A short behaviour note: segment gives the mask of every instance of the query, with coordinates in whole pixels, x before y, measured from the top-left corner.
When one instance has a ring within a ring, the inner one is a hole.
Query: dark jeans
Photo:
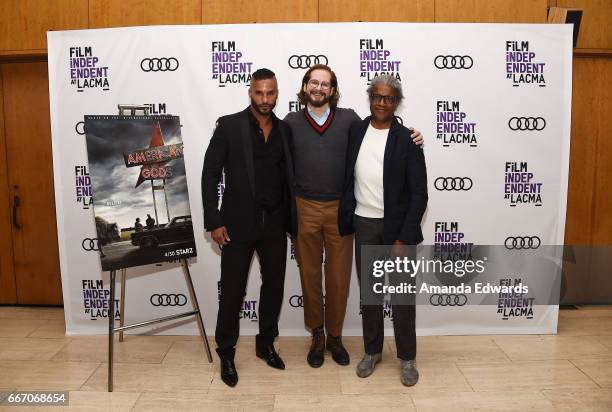
[[[236,345],[239,336],[240,312],[246,291],[249,269],[255,251],[258,255],[261,267],[261,286],[259,300],[259,333],[256,338],[256,346],[271,344],[278,335],[278,321],[283,299],[286,262],[287,244],[286,234],[247,242],[232,241],[223,247],[221,257],[221,280],[219,308],[216,327],[215,338],[218,347],[217,352],[221,358],[233,359]]]
[[[394,304],[392,300],[393,324],[398,359],[407,360],[415,359],[416,353],[415,306]],[[363,336],[366,354],[382,353],[384,341],[384,322],[382,305],[362,305],[362,314]],[[361,284],[362,271],[361,264],[361,245],[383,245],[383,219],[367,218],[354,215],[355,237],[355,248],[357,271]],[[370,278],[370,273],[364,274]]]

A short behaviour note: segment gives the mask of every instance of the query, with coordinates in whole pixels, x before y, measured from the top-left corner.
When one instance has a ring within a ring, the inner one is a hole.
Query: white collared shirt
[[[319,116],[314,112],[310,106],[307,107],[309,115],[313,118],[318,125],[321,126],[326,122],[329,116],[330,112],[330,107],[328,106],[321,116]]]

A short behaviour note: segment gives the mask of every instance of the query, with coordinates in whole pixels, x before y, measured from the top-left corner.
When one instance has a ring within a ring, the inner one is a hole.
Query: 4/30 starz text
[[[164,257],[172,257],[184,255],[188,255],[193,254],[193,248],[185,248],[183,249],[177,249],[173,251],[169,251],[164,253]]]

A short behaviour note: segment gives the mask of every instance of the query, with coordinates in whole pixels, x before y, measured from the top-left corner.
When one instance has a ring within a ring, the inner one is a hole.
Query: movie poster
[[[93,193],[93,202],[101,265],[104,271],[144,265],[197,256],[193,231],[185,170],[179,116],[94,116],[84,117],[89,166]]]

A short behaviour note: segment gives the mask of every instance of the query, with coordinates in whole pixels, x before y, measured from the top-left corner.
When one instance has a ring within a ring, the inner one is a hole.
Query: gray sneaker
[[[411,386],[415,385],[418,381],[419,375],[418,371],[416,367],[416,360],[401,360],[401,369],[400,376],[402,384],[406,386]]]
[[[370,376],[373,372],[376,364],[381,361],[382,357],[381,353],[371,355],[365,353],[362,359],[357,366],[356,371],[357,376],[363,378]]]

